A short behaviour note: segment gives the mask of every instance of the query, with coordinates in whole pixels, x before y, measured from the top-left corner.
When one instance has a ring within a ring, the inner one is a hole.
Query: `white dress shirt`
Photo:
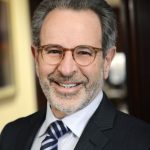
[[[67,126],[71,131],[71,132],[66,134],[58,140],[58,150],[73,150],[75,147],[86,125],[89,120],[96,110],[100,103],[102,99],[103,95],[102,90],[98,95],[89,105],[82,109],[70,115],[65,117],[62,119],[63,123],[67,125]],[[47,103],[47,107],[46,118],[34,139],[33,146],[32,144],[31,150],[40,150],[41,143],[44,139],[46,135],[45,133],[50,124],[55,121],[58,120],[53,114],[50,108],[50,107],[49,103]]]

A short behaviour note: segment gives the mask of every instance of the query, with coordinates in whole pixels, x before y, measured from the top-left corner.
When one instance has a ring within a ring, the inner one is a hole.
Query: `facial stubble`
[[[103,71],[100,72],[100,77],[98,81],[93,82],[89,84],[89,81],[84,79],[81,90],[72,94],[66,94],[68,93],[61,94],[56,91],[51,85],[53,80],[55,79],[56,81],[62,79],[64,79],[63,78],[59,76],[55,77],[52,74],[52,77],[49,75],[47,80],[41,79],[39,76],[39,81],[42,89],[47,99],[51,106],[59,111],[64,113],[67,115],[69,115],[82,109],[92,102],[91,101],[98,95],[98,94],[102,89],[104,81],[103,76]],[[69,81],[76,80],[70,78]],[[66,79],[65,80],[66,82]]]

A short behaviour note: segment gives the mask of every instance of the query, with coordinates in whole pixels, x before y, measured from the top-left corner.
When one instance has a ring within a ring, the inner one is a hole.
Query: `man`
[[[115,54],[116,28],[116,23],[114,15],[109,5],[103,0],[44,0],[39,6],[35,12],[32,23],[33,39],[32,52],[35,60],[37,75],[44,93],[47,99],[47,109],[36,113],[27,117],[19,119],[7,125],[2,132],[0,142],[0,150],[70,150],[150,150],[150,126],[135,118],[122,113],[116,110],[109,101],[102,90],[104,80],[108,77],[110,65]]]

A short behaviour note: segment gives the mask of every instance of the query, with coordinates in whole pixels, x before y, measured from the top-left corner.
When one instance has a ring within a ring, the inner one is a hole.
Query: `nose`
[[[70,51],[66,51],[63,59],[59,65],[58,67],[58,71],[64,76],[69,77],[76,73],[78,67],[72,56],[72,52]]]

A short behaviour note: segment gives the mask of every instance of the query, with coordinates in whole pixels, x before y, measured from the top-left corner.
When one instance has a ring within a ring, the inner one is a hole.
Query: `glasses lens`
[[[51,65],[58,64],[61,60],[63,56],[63,50],[59,47],[55,46],[51,46],[50,45],[46,46],[44,49],[43,47],[42,55],[43,59],[46,63]]]
[[[92,48],[84,46],[79,46],[78,48],[77,46],[74,52],[74,56],[75,60],[79,65],[83,65],[84,66],[88,65],[94,61],[95,57],[95,52]]]

